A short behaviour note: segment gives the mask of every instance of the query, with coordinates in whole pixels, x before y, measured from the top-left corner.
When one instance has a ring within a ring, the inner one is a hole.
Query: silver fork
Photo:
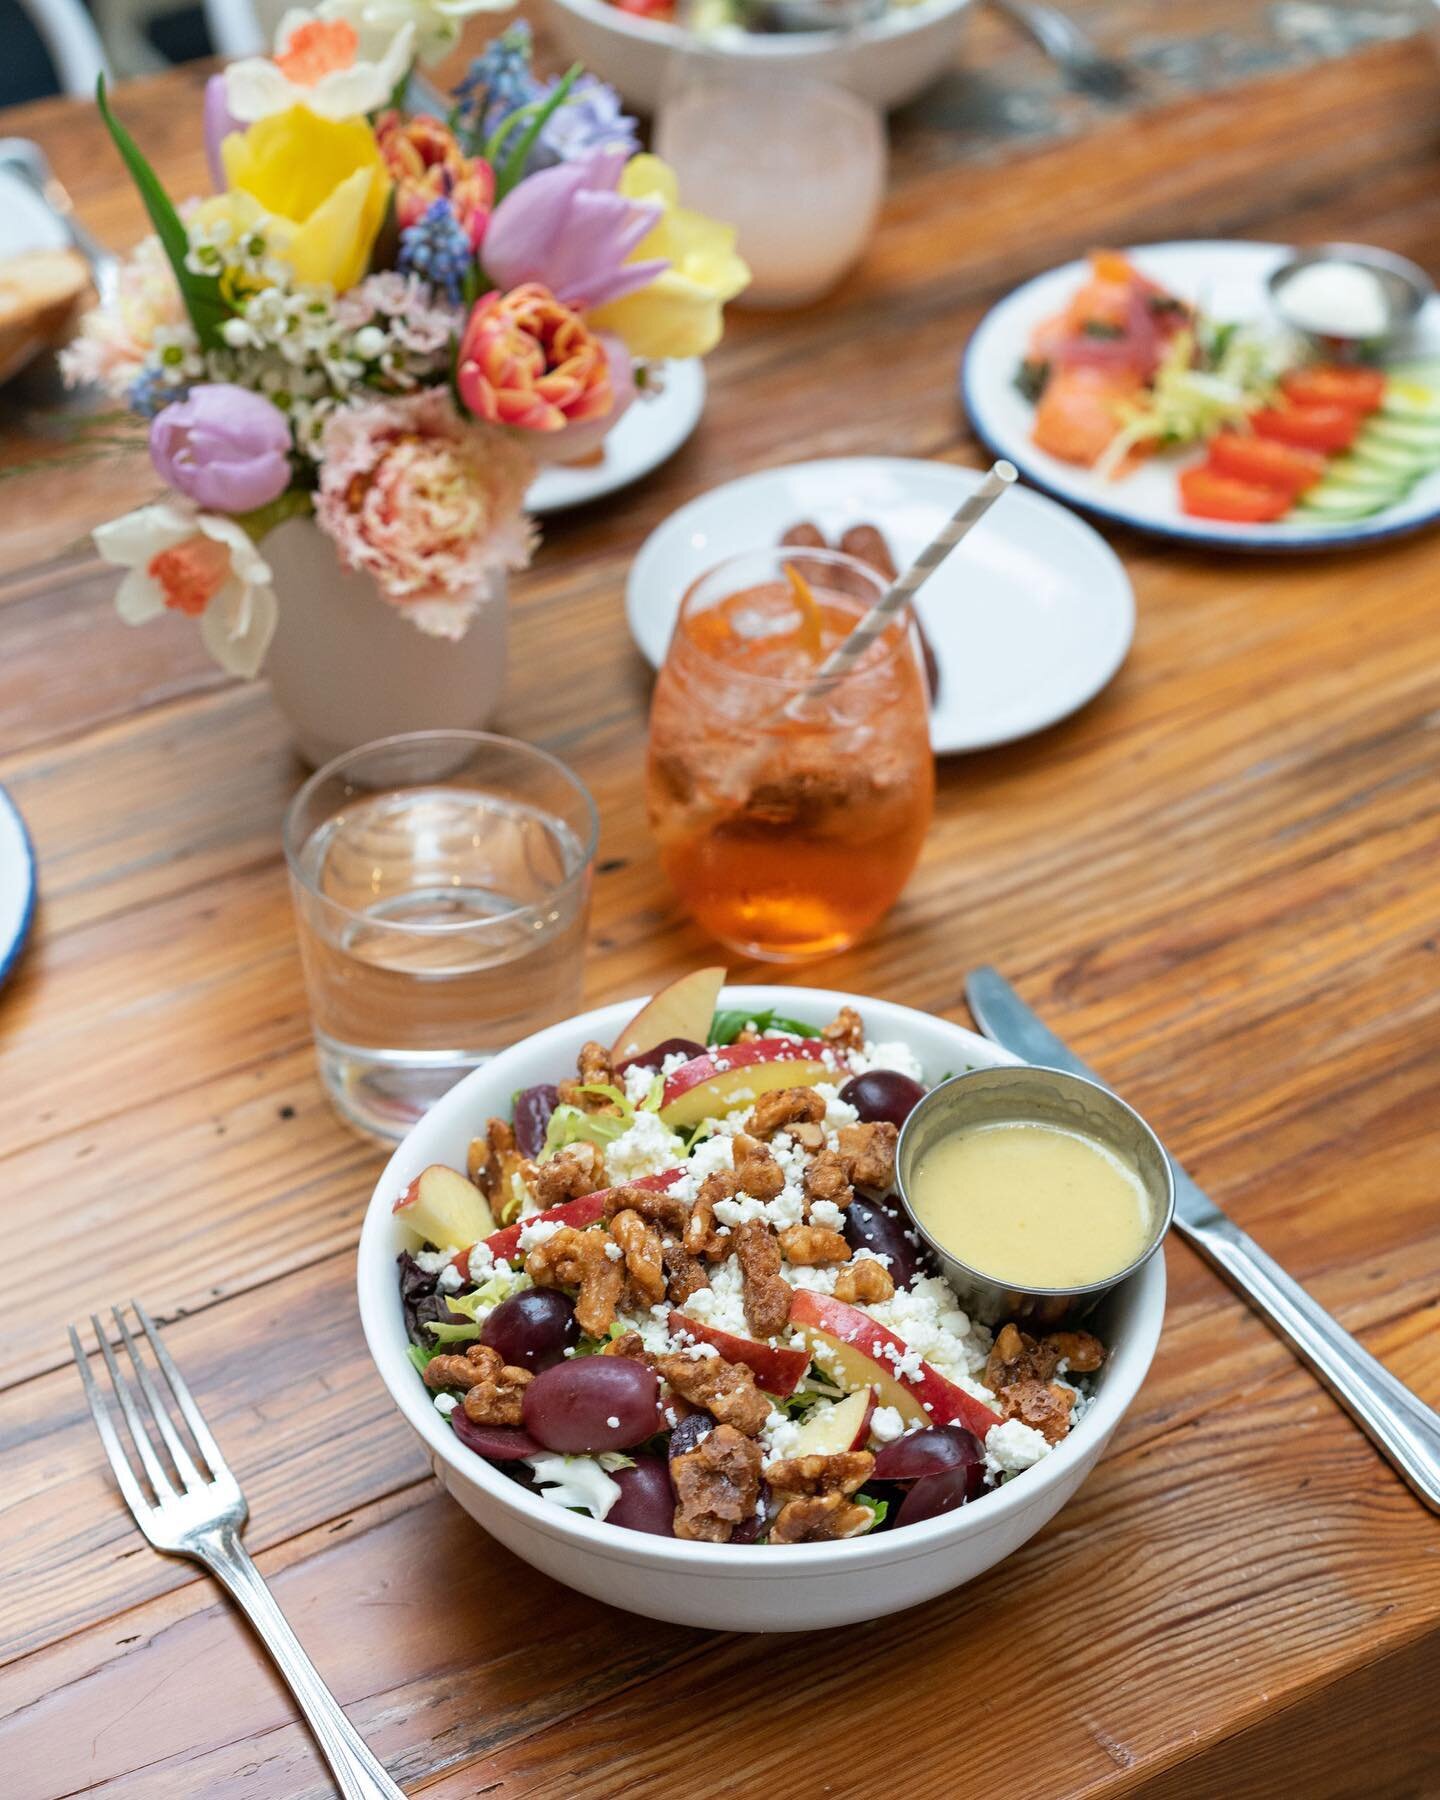
[[[197,1561],[218,1579],[242,1609],[286,1681],[332,1771],[343,1800],[405,1800],[405,1796],[363,1742],[313,1666],[241,1542],[240,1533],[248,1515],[246,1502],[185,1382],[144,1308],[134,1300],[129,1303],[156,1360],[156,1374],[147,1366],[120,1307],[110,1309],[138,1388],[138,1401],[126,1383],[99,1318],[90,1318],[139,1466],[124,1447],[111,1406],[91,1372],[87,1355],[73,1325],[68,1335],[95,1423],[122,1494],[140,1528],[156,1550]],[[208,1474],[202,1473],[171,1417],[171,1401],[183,1419]]]

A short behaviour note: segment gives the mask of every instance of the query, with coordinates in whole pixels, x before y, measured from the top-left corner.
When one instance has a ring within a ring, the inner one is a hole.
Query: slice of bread
[[[81,299],[89,287],[89,270],[82,256],[68,249],[42,249],[25,252],[0,262],[0,381],[7,380],[43,349],[61,340]]]

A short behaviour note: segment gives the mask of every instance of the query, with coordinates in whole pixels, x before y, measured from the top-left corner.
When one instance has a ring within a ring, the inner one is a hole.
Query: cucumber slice
[[[1432,456],[1436,462],[1440,462],[1440,413],[1432,420],[1393,417],[1389,415],[1371,415],[1362,430],[1361,440],[1368,438]]]
[[[1396,381],[1392,378],[1387,384],[1378,417],[1387,420],[1427,422],[1440,427],[1440,386]]]
[[[1400,497],[1413,485],[1412,475],[1397,470],[1368,463],[1358,456],[1349,455],[1332,462],[1319,486],[1333,481],[1349,487]]]
[[[1327,481],[1298,498],[1297,509],[1301,512],[1335,520],[1363,518],[1382,511],[1393,503],[1394,497],[1347,487]]]
[[[1369,466],[1389,470],[1399,478],[1413,481],[1440,465],[1440,456],[1392,442],[1376,435],[1368,426],[1356,440],[1352,448],[1352,455]]]
[[[1440,356],[1410,360],[1387,366],[1382,370],[1388,381],[1424,387],[1428,386],[1440,390]]]

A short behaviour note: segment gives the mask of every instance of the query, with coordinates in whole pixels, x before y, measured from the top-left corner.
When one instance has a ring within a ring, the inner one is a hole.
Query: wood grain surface
[[[277,826],[301,773],[264,689],[226,684],[180,620],[133,633],[110,612],[113,576],[73,544],[88,525],[149,491],[143,464],[115,456],[86,471],[41,468],[0,486],[0,776],[27,816],[41,861],[36,938],[0,1002],[0,1663],[0,1795],[27,1800],[95,1793],[132,1800],[314,1800],[332,1790],[284,1689],[213,1586],[145,1547],[113,1492],[63,1344],[66,1321],[135,1292],[155,1311],[252,1500],[249,1542],[325,1676],[400,1780],[428,1797],[983,1794],[990,1800],[1426,1799],[1440,1794],[1440,1529],[1277,1341],[1182,1244],[1168,1247],[1171,1305],[1155,1368],[1095,1476],[1038,1539],[978,1583],[922,1609],[855,1631],[748,1641],[635,1621],[532,1575],[442,1496],[367,1361],[353,1303],[353,1243],[381,1158],[332,1117],[316,1083]],[[1034,740],[943,765],[934,832],[905,899],[869,942],[813,968],[813,979],[963,1017],[964,970],[992,960],[1143,1110],[1205,1185],[1405,1381],[1440,1402],[1440,779],[1440,552],[1433,536],[1330,558],[1224,559],[1114,534],[1140,601],[1137,643],[1117,681],[1079,716]],[[1440,269],[1440,70],[1415,41],[1164,103],[986,163],[948,153],[940,101],[896,125],[894,183],[872,254],[835,296],[803,315],[739,315],[718,354],[704,427],[674,462],[636,490],[550,524],[537,567],[515,586],[513,668],[499,726],[564,756],[595,791],[604,818],[586,998],[641,992],[710,953],[666,891],[645,829],[639,775],[649,677],[623,626],[622,580],[643,534],[684,500],[740,472],[810,456],[870,452],[980,461],[952,396],[956,356],[983,309],[1016,281],[1095,242],[1196,234],[1372,239]],[[6,121],[41,137],[90,224],[118,243],[139,231],[138,212],[85,110],[51,104]],[[201,181],[194,71],[128,89],[122,110],[177,192]],[[30,419],[3,455],[45,458],[44,420]]]

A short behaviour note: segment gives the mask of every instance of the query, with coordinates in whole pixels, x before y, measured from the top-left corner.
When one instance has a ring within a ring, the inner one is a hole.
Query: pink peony
[[[446,389],[436,389],[334,412],[324,427],[316,520],[335,543],[345,568],[370,572],[388,601],[404,608],[421,630],[458,638],[496,571],[524,567],[533,547],[534,531],[521,509],[536,466],[518,439],[465,422],[458,414]]]
[[[608,360],[603,346],[578,315],[538,283],[529,283],[508,293],[492,292],[478,300],[470,315],[460,345],[455,382],[462,402],[474,418],[541,432],[559,432],[567,426],[610,414],[614,398]]]

